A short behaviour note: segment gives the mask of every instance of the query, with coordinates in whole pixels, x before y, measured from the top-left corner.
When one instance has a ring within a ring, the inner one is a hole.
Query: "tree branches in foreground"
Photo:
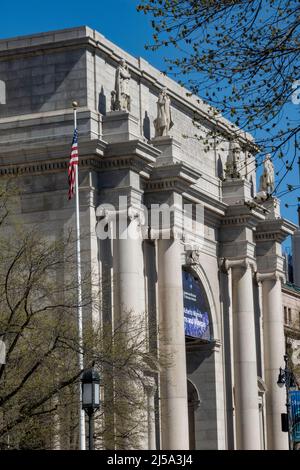
[[[173,74],[194,93],[201,96],[211,105],[231,119],[236,125],[249,132],[254,132],[257,142],[263,153],[272,152],[274,159],[278,159],[277,169],[283,181],[292,169],[299,146],[299,113],[295,106],[299,104],[300,72],[300,6],[297,0],[141,0],[138,9],[151,17],[153,30],[153,43],[147,46],[153,50],[165,48],[167,68],[166,72]]]
[[[64,237],[40,235],[38,227],[28,228],[19,220],[17,225],[11,222],[7,193],[4,189],[0,198],[0,307],[0,337],[6,346],[6,363],[0,365],[0,449],[78,449],[79,393],[81,371],[78,366],[78,354],[83,351],[85,368],[96,367],[101,375],[102,405],[96,416],[95,434],[97,447],[138,447],[145,425],[146,402],[144,397],[148,374],[156,373],[158,367],[155,355],[149,353],[145,322],[129,312],[123,315],[123,323],[101,322],[99,282],[92,272],[85,272],[82,278],[82,304],[84,320],[84,351],[80,350],[77,328],[77,307],[76,259],[75,242],[71,233]],[[91,311],[98,312],[99,321],[93,321]]]

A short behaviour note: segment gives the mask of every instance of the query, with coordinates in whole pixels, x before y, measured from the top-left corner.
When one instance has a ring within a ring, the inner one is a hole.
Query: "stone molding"
[[[150,146],[138,140],[123,143],[122,151],[120,151],[120,143],[107,145],[104,141],[95,140],[81,142],[79,150],[79,166],[84,167],[103,170],[117,170],[121,168],[131,168],[141,173],[145,178],[149,178],[155,158],[158,154],[157,151]],[[50,160],[47,152],[47,160],[36,160],[35,157],[40,155],[40,147],[32,149],[32,154],[27,156],[33,160],[25,163],[16,162],[9,164],[0,165],[0,175],[35,174],[57,171],[64,171],[68,168],[69,160],[69,147],[64,146],[56,142],[51,149],[51,155],[52,159]],[[18,153],[22,151],[16,151],[14,155]],[[55,158],[55,154],[58,156],[61,158]],[[64,158],[60,157],[64,154]]]
[[[229,226],[233,226],[244,225],[248,227],[253,228],[257,226],[259,222],[264,221],[265,217],[263,209],[256,205],[255,207],[251,207],[248,202],[245,202],[241,204],[235,204],[228,206],[224,219],[221,221],[221,225],[226,227]]]
[[[293,234],[297,227],[296,225],[289,221],[282,218],[278,218],[276,219],[269,219],[262,222],[258,224],[254,237],[256,242],[274,241],[275,242],[282,243],[287,236]]]
[[[154,167],[151,175],[151,179],[145,183],[144,189],[145,193],[161,191],[176,191],[183,192],[188,191],[190,186],[196,184],[201,176],[200,172],[194,168],[189,167],[187,164],[182,162],[181,163],[177,163]]]
[[[49,162],[36,162],[32,164],[12,164],[8,166],[0,166],[0,176],[13,175],[36,174],[44,174],[47,172],[55,172],[68,169],[69,160],[58,160]],[[102,168],[102,163],[98,160],[92,157],[90,158],[81,158],[79,164],[80,167],[95,168]]]

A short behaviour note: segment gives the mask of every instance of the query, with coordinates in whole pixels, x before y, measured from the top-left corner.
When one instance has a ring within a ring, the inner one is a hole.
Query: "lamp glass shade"
[[[82,397],[83,407],[92,407],[93,403],[92,396],[92,383],[83,383],[83,395]]]

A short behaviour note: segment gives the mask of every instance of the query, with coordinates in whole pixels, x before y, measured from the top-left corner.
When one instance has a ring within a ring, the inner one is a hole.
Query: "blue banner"
[[[202,285],[199,280],[187,271],[182,271],[183,285],[184,316],[185,335],[194,338],[200,338],[208,341],[211,340],[210,323],[210,313],[206,295]]]
[[[291,391],[289,392],[290,398],[291,411],[292,431],[293,441],[296,442],[300,442],[300,390],[296,390],[298,391]]]

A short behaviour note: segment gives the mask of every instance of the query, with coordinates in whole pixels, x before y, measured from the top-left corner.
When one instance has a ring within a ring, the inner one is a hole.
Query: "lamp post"
[[[94,433],[94,411],[100,407],[100,377],[98,373],[93,367],[84,371],[82,375],[81,381],[82,385],[82,407],[87,414],[89,418],[89,450],[94,450],[94,441],[93,437]]]
[[[290,407],[289,392],[291,387],[295,387],[295,381],[293,373],[289,368],[288,365],[288,356],[286,353],[284,356],[285,367],[283,370],[280,366],[279,373],[277,383],[279,387],[283,387],[285,384],[286,392],[286,406],[287,414],[288,434],[289,450],[292,450],[292,437],[291,426]]]

